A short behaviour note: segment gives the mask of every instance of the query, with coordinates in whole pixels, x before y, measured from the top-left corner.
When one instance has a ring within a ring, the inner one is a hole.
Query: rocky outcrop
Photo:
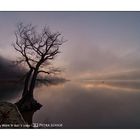
[[[23,118],[15,104],[10,103],[6,102],[0,102],[0,127],[10,127],[14,126],[12,127],[16,126],[19,127],[17,126],[21,127],[21,126],[26,124]]]

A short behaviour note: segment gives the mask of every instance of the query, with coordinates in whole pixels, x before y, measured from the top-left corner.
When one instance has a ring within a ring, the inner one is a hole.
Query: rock
[[[0,102],[0,127],[5,126],[6,128],[6,125],[10,127],[10,125],[12,126],[15,125],[18,127],[18,125],[15,124],[19,124],[19,126],[23,125],[24,125],[26,124],[23,118],[15,104],[10,103],[6,102]],[[7,124],[11,124],[9,125]]]

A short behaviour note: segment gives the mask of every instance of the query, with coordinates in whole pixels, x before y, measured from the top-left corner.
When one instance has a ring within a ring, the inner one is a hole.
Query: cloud
[[[13,62],[0,56],[0,80],[13,79],[17,78],[18,77],[23,74],[23,71],[20,70],[19,67],[15,66]]]
[[[119,72],[114,72],[113,74],[113,72],[109,74],[105,74],[100,76],[97,76],[96,79],[111,80],[140,80],[140,69],[135,69],[137,70],[131,70]]]

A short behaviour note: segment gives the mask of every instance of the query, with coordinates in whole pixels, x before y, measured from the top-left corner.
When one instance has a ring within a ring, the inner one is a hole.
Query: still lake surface
[[[102,81],[84,80],[82,81],[70,81],[63,83],[55,85],[51,85],[47,86],[43,85],[36,88],[34,95],[36,100],[44,106],[41,109],[35,112],[33,116],[33,123],[41,123],[45,124],[48,123],[59,124],[63,124],[63,128],[140,128],[140,81]],[[13,90],[11,85],[7,92],[4,87],[0,86],[0,100],[5,101],[16,102],[20,98],[21,90],[18,86]]]

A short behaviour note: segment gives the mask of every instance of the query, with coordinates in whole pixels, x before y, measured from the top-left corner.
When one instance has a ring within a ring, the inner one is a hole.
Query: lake
[[[41,109],[35,112],[33,115],[32,121],[35,123],[48,124],[60,124],[64,125],[60,128],[97,128],[95,129],[102,128],[140,128],[140,81],[109,81],[80,80],[73,81],[69,81],[61,84],[51,85],[47,86],[43,85],[36,88],[34,94],[36,100],[43,105]],[[0,93],[0,101],[6,100],[14,103],[20,98],[21,89],[16,86],[17,90],[12,89],[5,92],[5,96]]]

